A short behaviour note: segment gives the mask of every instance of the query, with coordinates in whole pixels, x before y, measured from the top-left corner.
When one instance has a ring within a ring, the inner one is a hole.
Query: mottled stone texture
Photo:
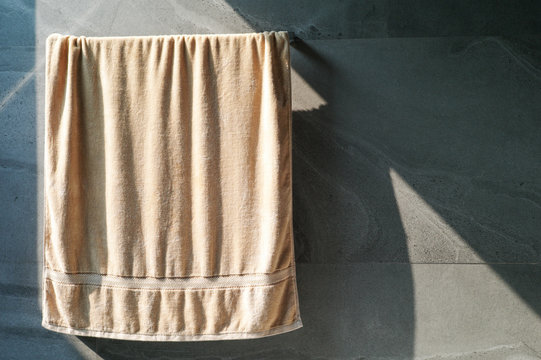
[[[80,358],[131,359],[135,358],[228,359],[540,359],[541,354],[541,1],[350,1],[127,1],[39,1],[5,0],[0,3],[0,195],[3,206],[0,215],[0,358]],[[293,111],[294,224],[300,306],[305,327],[297,331],[268,338],[239,341],[175,343],[132,342],[64,336],[41,329],[38,281],[41,275],[43,115],[45,37],[53,32],[92,36],[251,32],[266,30],[294,30],[304,41],[292,49]]]

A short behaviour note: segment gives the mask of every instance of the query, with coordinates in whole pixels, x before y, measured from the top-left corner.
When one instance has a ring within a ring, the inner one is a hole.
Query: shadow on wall
[[[539,187],[541,131],[536,119],[541,107],[535,100],[541,95],[541,42],[538,37],[522,36],[520,40],[495,37],[476,39],[387,39],[383,41],[364,40],[320,43],[321,57],[332,57],[334,71],[330,73],[309,60],[316,58],[312,50],[302,61],[302,48],[298,46],[293,67],[328,103],[316,111],[295,113],[294,128],[296,239],[299,243],[298,261],[312,263],[408,262],[415,263],[487,263],[540,316],[539,288],[517,274],[527,271],[522,265],[539,265],[541,222]]]

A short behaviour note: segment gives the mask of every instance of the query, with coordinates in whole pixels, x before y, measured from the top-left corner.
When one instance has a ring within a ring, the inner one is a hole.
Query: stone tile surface
[[[0,358],[17,359],[136,359],[140,358],[231,359],[541,359],[541,272],[540,268],[541,234],[541,39],[540,3],[526,0],[491,2],[409,0],[405,2],[386,0],[325,2],[321,1],[128,1],[7,0],[0,2],[0,200],[3,206],[0,212]],[[267,30],[293,30],[305,41],[292,48],[293,113],[294,226],[301,311],[304,327],[294,332],[248,341],[164,343],[132,342],[59,335],[41,328],[39,279],[41,268],[45,38],[52,32],[92,36],[251,32]]]

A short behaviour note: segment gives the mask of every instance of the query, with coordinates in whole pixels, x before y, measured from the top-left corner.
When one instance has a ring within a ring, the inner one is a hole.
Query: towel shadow
[[[233,359],[260,358],[307,359],[310,355],[299,350],[299,343],[323,351],[330,356],[367,353],[373,356],[399,356],[406,359],[413,354],[414,321],[412,279],[405,238],[388,173],[369,158],[365,161],[353,157],[333,133],[332,102],[311,111],[293,111],[293,206],[295,251],[298,267],[297,276],[301,311],[304,327],[289,333],[244,341],[146,342],[78,337],[104,359],[139,358],[169,356],[192,358],[206,356],[228,356]],[[301,41],[292,52],[292,67],[306,80],[317,78],[315,89],[324,99],[332,98],[334,69],[325,57]],[[385,201],[384,212],[378,213],[372,212],[372,201]],[[329,264],[340,264],[337,272],[328,272]],[[359,263],[374,261],[390,263],[382,265]],[[384,239],[380,236],[384,227],[386,235]]]

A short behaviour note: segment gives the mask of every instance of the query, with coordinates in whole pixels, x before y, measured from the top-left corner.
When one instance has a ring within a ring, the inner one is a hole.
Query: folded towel
[[[260,338],[302,328],[297,289],[292,224],[291,87],[289,40],[285,30],[243,34],[173,35],[117,37],[93,37],[51,34],[46,42],[45,183],[43,301],[43,327],[67,334],[134,340],[185,341]]]

